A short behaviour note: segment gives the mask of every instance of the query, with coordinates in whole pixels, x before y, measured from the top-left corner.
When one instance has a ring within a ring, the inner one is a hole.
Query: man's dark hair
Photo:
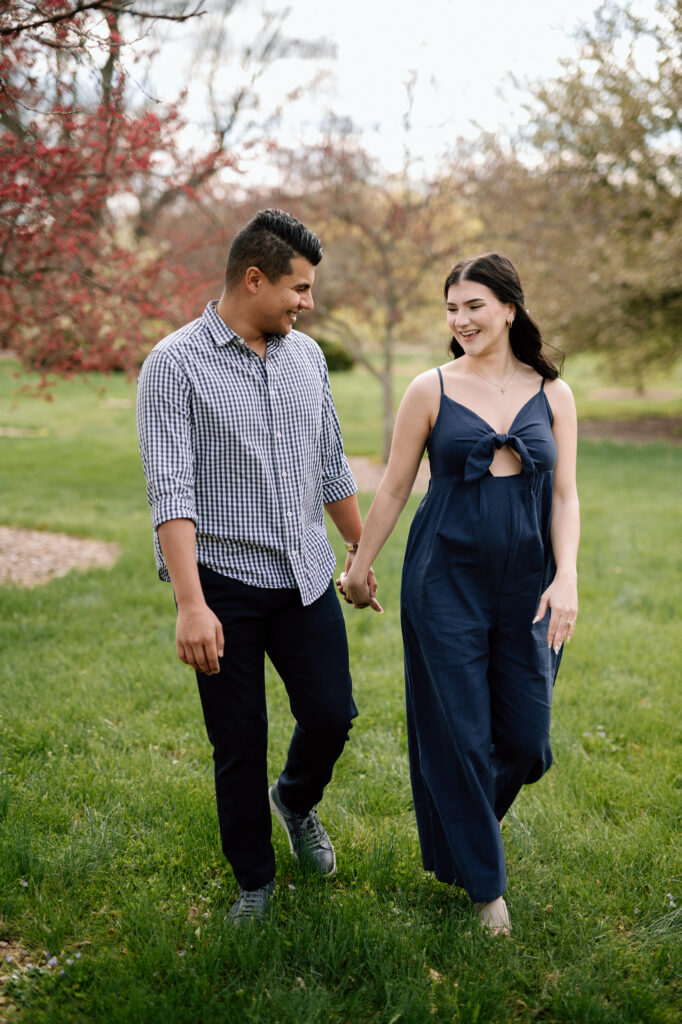
[[[258,212],[238,233],[232,243],[228,257],[225,274],[225,286],[229,289],[237,284],[250,266],[257,266],[272,284],[285,275],[291,273],[291,259],[299,255],[314,266],[318,265],[322,257],[322,247],[318,236],[289,213],[278,209],[266,209]]]

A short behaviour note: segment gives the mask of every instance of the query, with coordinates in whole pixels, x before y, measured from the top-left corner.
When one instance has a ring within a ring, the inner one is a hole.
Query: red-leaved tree
[[[125,216],[152,181],[177,196],[187,196],[232,160],[220,146],[203,155],[188,154],[179,143],[182,121],[175,107],[155,104],[154,110],[132,108],[126,100],[126,77],[118,60],[123,43],[119,23],[125,8],[130,14],[131,4],[115,0],[94,13],[66,0],[41,0],[40,9],[19,25],[16,6],[0,12],[0,32],[11,27],[3,36],[0,57],[0,347],[15,350],[25,365],[47,373],[134,368],[150,339],[184,315],[183,298],[191,281],[181,261],[169,260],[165,246],[135,232],[135,217]]]
[[[53,373],[133,368],[160,334],[197,314],[206,295],[208,274],[202,252],[210,242],[224,251],[240,199],[228,196],[220,174],[271,132],[283,105],[294,100],[302,85],[298,80],[270,116],[259,109],[258,84],[275,62],[292,57],[307,59],[332,52],[326,42],[287,38],[284,28],[287,12],[264,11],[259,31],[240,50],[228,38],[226,23],[241,0],[205,3],[201,0],[15,0],[0,7],[0,346],[15,351],[26,366]],[[175,106],[157,101],[125,73],[134,55],[151,52],[149,38],[138,48],[126,45],[148,36],[155,24],[201,18],[202,34],[185,31],[182,44],[198,53],[194,66],[203,85],[206,117],[197,151],[188,148],[180,93]],[[241,78],[234,87],[221,87],[220,73],[228,61],[238,62]],[[190,229],[181,235],[173,228],[181,218]]]

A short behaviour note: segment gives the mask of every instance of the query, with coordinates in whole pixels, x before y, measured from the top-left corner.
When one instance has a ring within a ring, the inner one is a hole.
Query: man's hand
[[[220,670],[219,659],[224,655],[224,638],[221,622],[205,603],[201,605],[193,605],[187,608],[180,607],[178,611],[176,630],[176,648],[179,659],[192,668],[208,675],[217,674]]]

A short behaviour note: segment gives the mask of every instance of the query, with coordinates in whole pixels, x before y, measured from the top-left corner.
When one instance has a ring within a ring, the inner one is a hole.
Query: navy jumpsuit
[[[499,823],[523,785],[538,780],[553,763],[549,737],[552,690],[560,659],[546,644],[549,610],[542,622],[532,625],[541,594],[556,573],[549,536],[556,446],[552,432],[552,412],[542,386],[520,409],[506,434],[497,434],[481,416],[445,395],[440,368],[440,411],[427,442],[431,471],[430,485],[410,528],[402,577],[401,610],[404,647],[410,773],[423,863],[439,880],[463,887],[475,902],[491,902],[506,890],[506,870]],[[507,444],[520,456],[522,470],[519,475],[494,476],[488,471],[496,450]]]

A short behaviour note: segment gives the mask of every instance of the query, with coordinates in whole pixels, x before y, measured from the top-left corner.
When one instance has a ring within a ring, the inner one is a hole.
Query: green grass
[[[220,853],[208,747],[192,673],[174,658],[172,594],[154,575],[149,520],[134,433],[133,386],[118,378],[60,384],[53,404],[15,399],[8,364],[0,367],[0,425],[35,429],[35,437],[0,437],[1,521],[117,541],[123,553],[111,571],[76,572],[32,590],[0,586],[0,940],[29,952],[34,970],[6,963],[0,946],[0,1021],[60,1022],[258,1022],[262,1024],[421,1024],[425,1022],[675,1022],[682,1011],[682,900],[680,834],[682,767],[680,744],[681,612],[679,524],[681,449],[664,445],[582,444],[579,480],[583,513],[580,622],[557,683],[553,727],[555,766],[540,783],[523,791],[505,824],[513,937],[491,942],[479,931],[464,893],[437,883],[421,870],[407,766],[398,603],[400,563],[414,499],[377,563],[384,617],[345,608],[359,716],[320,811],[338,849],[339,874],[327,882],[305,876],[292,864],[283,830],[275,829],[279,885],[274,914],[264,928],[233,932],[222,922],[237,889]],[[376,454],[371,379],[356,374],[335,380],[335,393],[350,452]],[[282,686],[269,672],[270,768],[274,778],[285,755],[292,724]]]

